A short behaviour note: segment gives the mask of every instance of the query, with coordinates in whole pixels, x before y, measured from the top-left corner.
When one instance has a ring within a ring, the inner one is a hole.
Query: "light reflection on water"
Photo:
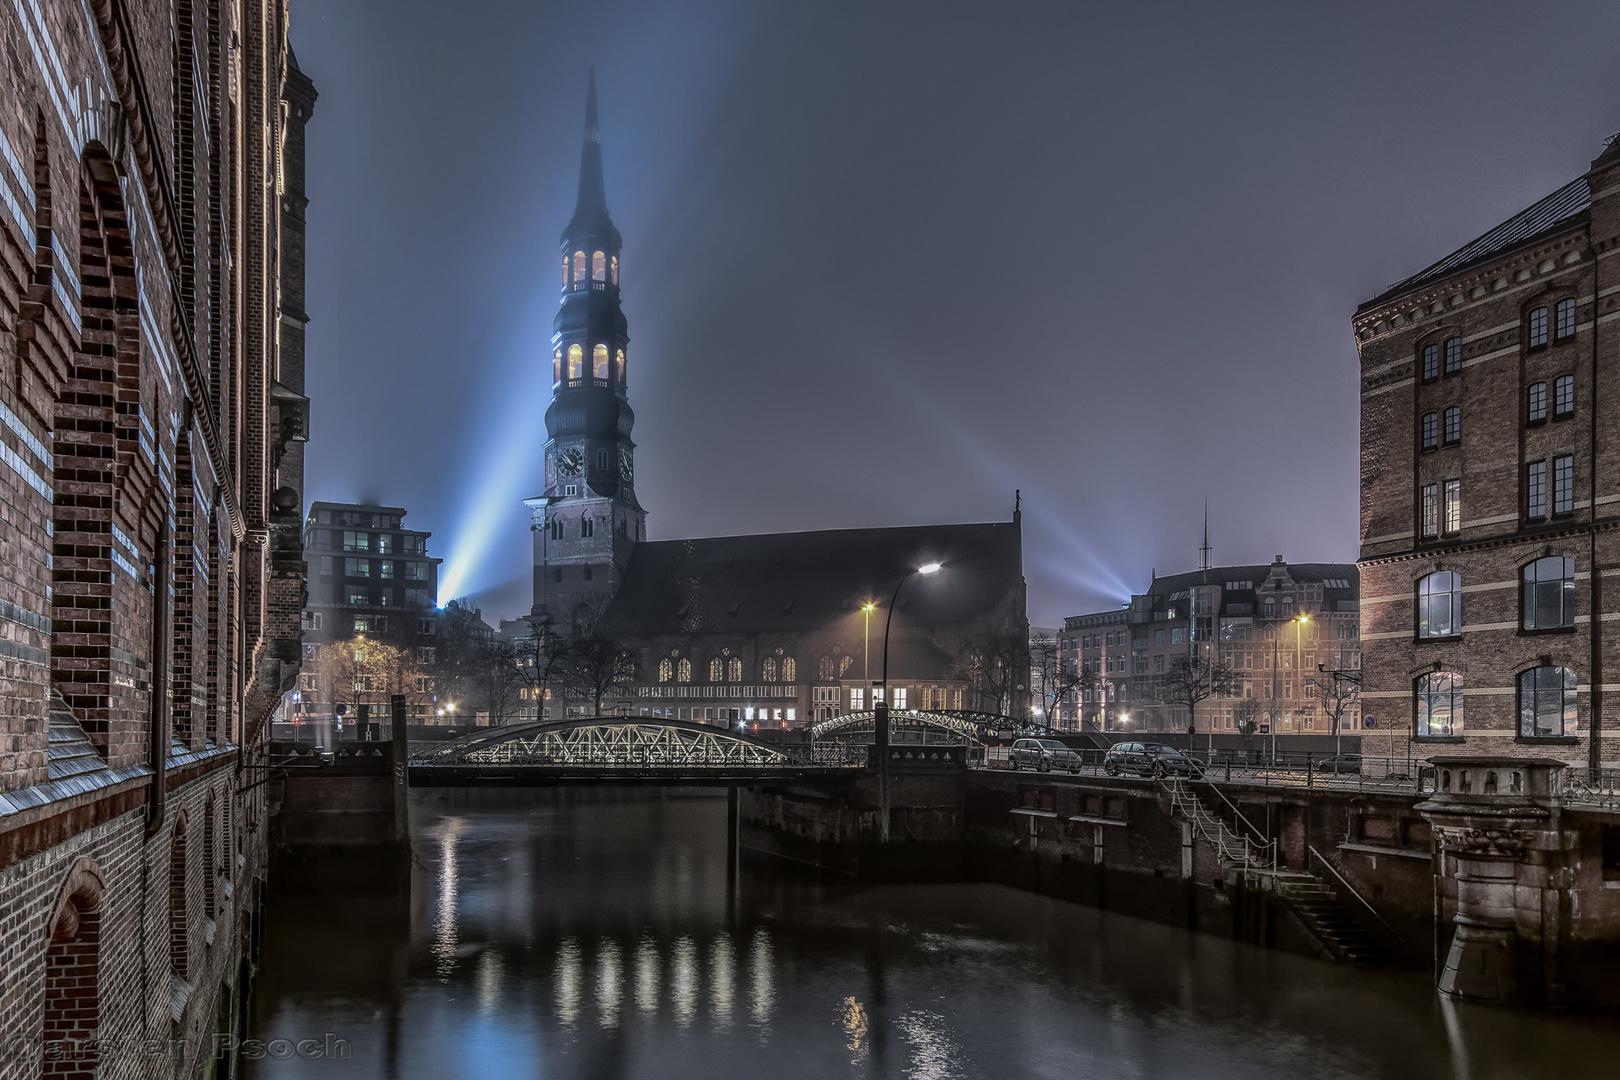
[[[1424,975],[1360,971],[1249,948],[997,887],[976,885],[863,888],[745,859],[739,879],[727,879],[723,797],[505,793],[498,799],[458,795],[413,803],[413,829],[421,862],[409,900],[357,896],[279,897],[272,902],[254,1007],[258,1037],[305,1038],[332,1031],[354,1048],[343,1064],[295,1059],[249,1063],[249,1075],[431,1080],[512,1074],[562,1078],[903,1077],[919,1080],[1084,1076],[1266,1080],[1301,1077],[1480,1080],[1605,1073],[1620,1055],[1620,1038],[1602,1022],[1440,1005]]]

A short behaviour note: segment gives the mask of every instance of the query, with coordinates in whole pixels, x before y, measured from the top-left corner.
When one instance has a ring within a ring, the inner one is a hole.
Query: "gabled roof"
[[[1425,285],[1437,281],[1521,247],[1527,246],[1584,224],[1588,218],[1591,202],[1590,185],[1584,176],[1574,180],[1418,273],[1392,285],[1382,293],[1360,306],[1358,313]]]
[[[896,584],[908,570],[932,560],[945,564],[940,574],[913,578],[906,586],[895,616],[895,629],[956,624],[983,617],[1011,599],[1010,611],[1022,616],[1021,529],[1017,523],[989,523],[785,533],[637,543],[621,583],[607,619],[639,636],[715,633],[802,632],[830,628],[847,618],[852,632],[860,633],[862,604],[877,601],[873,630],[878,633]]]

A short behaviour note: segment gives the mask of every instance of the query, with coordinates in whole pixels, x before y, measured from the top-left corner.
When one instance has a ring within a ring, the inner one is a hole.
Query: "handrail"
[[[1271,870],[1276,868],[1276,841],[1265,844],[1254,844],[1248,837],[1235,834],[1218,818],[1208,812],[1197,798],[1186,790],[1179,778],[1170,778],[1165,783],[1170,793],[1173,806],[1210,842],[1215,846],[1220,857],[1240,863],[1248,870],[1261,871],[1265,869],[1263,858],[1258,858],[1251,852],[1251,848],[1263,851],[1270,847]],[[1243,848],[1236,855],[1231,852],[1229,839],[1241,842]]]
[[[1314,846],[1307,844],[1307,848],[1320,864],[1327,866],[1334,876],[1373,916],[1379,923],[1417,959],[1425,959],[1424,954],[1415,948],[1392,926],[1386,921],[1373,905],[1362,896],[1329,858],[1320,853]]]
[[[1257,837],[1262,845],[1269,845],[1276,842],[1251,822],[1247,818],[1236,805],[1230,801],[1214,782],[1207,782],[1208,786]]]

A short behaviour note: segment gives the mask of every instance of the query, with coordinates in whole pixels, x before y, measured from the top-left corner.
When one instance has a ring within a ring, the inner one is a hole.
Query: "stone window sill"
[[[1426,744],[1461,744],[1465,742],[1465,736],[1431,736],[1413,735],[1411,742]]]
[[[1514,742],[1521,745],[1578,745],[1580,741],[1579,736],[1516,736]]]

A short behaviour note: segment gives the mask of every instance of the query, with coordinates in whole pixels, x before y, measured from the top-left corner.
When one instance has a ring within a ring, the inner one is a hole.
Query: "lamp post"
[[[893,612],[904,584],[915,574],[931,575],[942,569],[939,562],[929,562],[907,572],[899,581],[894,591],[886,617],[883,644],[881,700],[874,703],[876,751],[879,763],[879,821],[880,843],[887,844],[890,838],[889,729],[889,707],[887,677],[887,652]]]
[[[864,687],[863,694],[868,696],[871,692],[870,669],[870,617],[877,604],[873,601],[869,601],[861,607],[865,617],[863,653],[863,679]]]

